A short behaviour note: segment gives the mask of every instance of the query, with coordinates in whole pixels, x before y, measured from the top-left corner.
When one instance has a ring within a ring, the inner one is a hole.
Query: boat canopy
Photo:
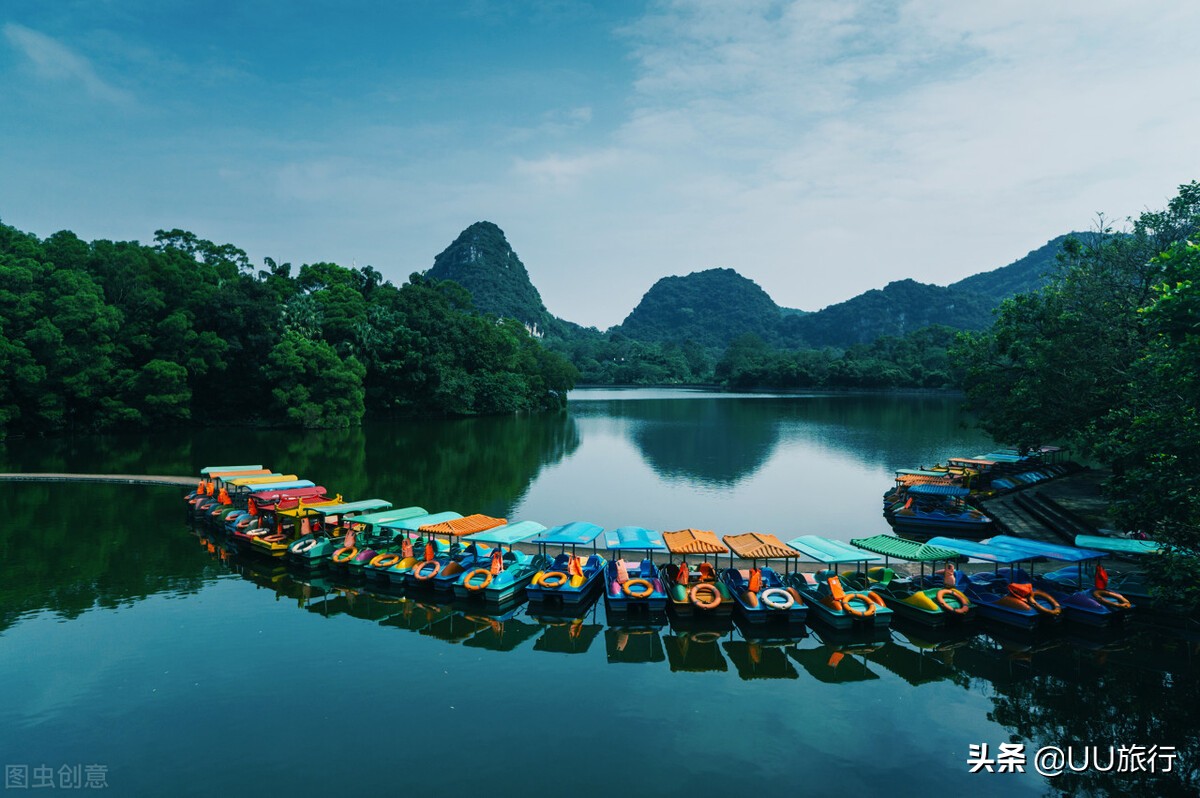
[[[585,545],[593,542],[604,531],[602,527],[586,522],[572,522],[549,529],[544,535],[542,535],[531,542],[541,545]]]
[[[935,475],[937,476],[917,475],[897,475],[896,480],[897,484],[909,487],[917,485],[931,484],[944,485],[954,485],[951,475],[946,474]]]
[[[688,529],[672,532],[664,532],[662,536],[669,552],[676,554],[719,554],[726,553],[730,550],[719,541],[713,531]]]
[[[972,458],[966,458],[954,457],[947,460],[948,464],[962,464],[984,466],[992,466],[997,465],[997,461],[992,459],[988,459],[980,457]]]
[[[957,558],[959,554],[949,549],[912,541],[892,535],[881,534],[868,538],[851,539],[851,544],[862,549],[889,557],[914,562],[931,562]]]
[[[547,529],[544,525],[531,521],[521,521],[512,524],[508,524],[469,535],[464,539],[476,542],[481,542],[502,545],[510,545],[536,537]]]
[[[1077,535],[1074,540],[1076,546],[1108,552],[1124,554],[1160,554],[1163,550],[1162,545],[1155,541],[1085,535]]]
[[[853,562],[874,562],[883,558],[841,541],[826,538],[814,535],[803,535],[788,541],[788,545],[815,561],[826,564]]]
[[[275,515],[298,519],[311,516],[323,511],[327,507],[342,505],[341,496],[331,498],[315,497],[310,501],[305,497],[300,497],[297,507],[284,510],[277,511]]]
[[[320,497],[325,497],[326,488],[322,486],[307,487],[282,490],[273,489],[262,491],[255,491],[253,498],[259,506],[285,499],[295,498],[293,499]],[[341,501],[340,497],[337,501]]]
[[[298,476],[294,474],[286,475],[278,473],[272,473],[263,475],[250,477],[240,477],[232,479],[224,478],[222,480],[226,486],[241,487],[246,485],[265,484],[272,482],[284,482],[298,479]]]
[[[370,499],[346,503],[323,505],[307,505],[304,507],[325,516],[332,515],[343,515],[349,513],[362,513],[374,510],[379,511],[391,508],[392,504],[386,500],[376,499]]]
[[[1061,545],[1004,535],[997,535],[992,538],[990,542],[995,545],[1000,545],[1019,550],[1023,550],[1035,555],[1049,559],[1067,562],[1081,562],[1089,560],[1099,559],[1105,556],[1104,552]]]
[[[1013,452],[992,452],[983,456],[998,463],[1021,463],[1031,459],[1027,456],[1019,455]]]
[[[398,521],[428,515],[428,511],[417,506],[386,510],[381,512],[359,515],[354,518],[354,523],[372,526],[381,526],[393,521]]]
[[[612,550],[634,549],[651,550],[665,550],[666,546],[661,533],[635,526],[626,526],[604,532],[606,548]]]
[[[970,490],[961,486],[946,484],[919,484],[908,487],[908,493],[923,496],[940,496],[963,497],[970,495]]]
[[[929,539],[928,544],[949,549],[963,556],[1000,564],[1041,559],[1041,556],[1032,556],[1026,551],[1013,549],[1003,545],[997,545],[942,536],[937,536]]]
[[[259,471],[264,470],[264,466],[260,464],[256,465],[220,466],[209,466],[201,469],[199,474],[207,476],[217,476],[221,473],[242,472]]]
[[[723,542],[740,558],[749,559],[798,558],[799,552],[782,543],[776,535],[762,533],[746,533],[738,535],[727,535],[722,538]]]
[[[895,471],[897,476],[907,476],[930,477],[947,480],[951,477],[946,471],[935,471],[920,469],[899,469]]]
[[[251,485],[239,486],[248,489],[249,492],[255,493],[265,491],[284,490],[316,487],[314,482],[307,480],[289,480],[285,481],[262,483],[256,483]]]
[[[411,517],[383,523],[383,528],[416,532],[424,526],[462,518],[462,514],[452,511],[445,511],[438,513]]]
[[[443,534],[451,536],[464,536],[494,528],[506,524],[506,519],[490,517],[482,514],[473,514],[468,516],[436,523],[428,523],[420,527],[418,531],[427,534]]]

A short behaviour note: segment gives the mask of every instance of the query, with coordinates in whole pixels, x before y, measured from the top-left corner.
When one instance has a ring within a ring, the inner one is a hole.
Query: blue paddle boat
[[[938,536],[929,540],[928,544],[956,551],[961,556],[993,563],[993,573],[981,572],[968,576],[960,570],[954,574],[955,583],[977,609],[982,617],[1025,630],[1043,629],[1061,622],[1063,616],[1061,606],[1051,595],[1035,588],[1026,576],[1024,581],[1020,581],[1023,573],[1011,566],[1029,558],[1026,552],[1012,549],[1003,545]],[[925,577],[926,584],[930,586],[945,585],[946,576],[944,570]],[[1008,566],[1001,572],[1000,565]]]
[[[610,613],[625,613],[633,610],[660,613],[665,610],[667,595],[657,567],[651,559],[652,552],[667,550],[661,533],[635,526],[627,526],[604,532],[605,546],[613,554],[605,570],[605,594],[606,606]],[[642,551],[646,556],[639,562],[628,561],[621,558],[622,551]]]
[[[1084,563],[1096,563],[1104,556],[1103,552],[1002,535],[993,537],[990,543],[1026,552],[1031,564],[1031,581],[1034,587],[1051,595],[1062,607],[1067,620],[1092,626],[1106,626],[1124,619],[1133,605],[1121,594],[1106,587],[1088,588],[1084,586]],[[1038,559],[1074,564],[1074,568],[1067,566],[1064,571],[1075,571],[1074,578],[1066,577],[1060,572],[1038,575],[1032,573],[1032,563]],[[1019,570],[1013,580],[1026,578]]]
[[[925,538],[938,535],[955,535],[972,539],[980,539],[990,536],[994,525],[991,519],[965,501],[971,492],[968,488],[950,484],[916,484],[906,487],[898,499],[884,510],[885,518],[897,534],[913,537]]]
[[[529,555],[513,549],[513,545],[541,535],[547,530],[544,525],[530,521],[523,521],[468,535],[464,540],[477,547],[485,543],[494,546],[490,554],[477,554],[474,563],[463,562],[464,571],[455,579],[452,586],[456,599],[482,599],[492,605],[525,598],[525,588],[537,574],[544,573],[549,561],[540,554]]]
[[[381,526],[384,532],[392,534],[395,550],[389,553],[396,556],[395,560],[387,554],[378,555],[363,568],[366,578],[388,583],[395,588],[403,587],[408,573],[423,557],[426,544],[433,545],[435,555],[449,552],[449,542],[431,539],[421,535],[419,530],[423,526],[461,519],[462,515],[453,511],[444,511],[438,513],[416,516],[384,522]]]
[[[782,559],[786,562],[798,559],[799,552],[782,543],[776,536],[762,533],[749,533],[738,535],[726,535],[722,539],[730,550],[730,567],[721,573],[721,578],[734,600],[735,612],[748,622],[754,624],[773,622],[800,623],[807,617],[808,611],[798,591],[787,585],[782,575],[768,565],[758,568],[758,560]],[[733,567],[733,555],[752,562],[751,569],[737,569]]]
[[[538,548],[538,553],[548,562],[543,573],[535,574],[525,590],[532,604],[566,609],[580,607],[594,598],[603,583],[607,562],[596,550],[595,540],[605,531],[600,526],[585,522],[570,522],[550,529],[532,541]],[[578,547],[591,544],[592,550],[585,560],[577,552]],[[548,553],[549,546],[561,547],[561,551],[551,560]]]
[[[849,629],[856,626],[880,628],[889,627],[894,614],[879,594],[868,588],[856,584],[852,576],[843,584],[837,568],[840,564],[865,564],[881,561],[881,557],[843,542],[814,535],[802,535],[788,541],[787,545],[826,567],[811,574],[798,572],[789,575],[788,583],[798,591],[814,617],[836,629]]]

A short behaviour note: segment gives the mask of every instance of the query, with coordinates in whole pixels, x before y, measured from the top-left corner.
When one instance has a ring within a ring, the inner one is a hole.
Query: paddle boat
[[[943,626],[949,623],[962,623],[975,618],[976,613],[965,593],[959,590],[953,577],[950,584],[939,588],[925,586],[925,564],[958,561],[959,555],[954,551],[889,535],[877,535],[869,538],[857,538],[850,541],[854,547],[885,556],[883,565],[843,576],[843,583],[857,590],[872,590],[882,597],[886,605],[900,616],[932,626]],[[916,577],[889,567],[892,559],[920,564],[920,574]]]
[[[366,566],[377,559],[384,560],[384,555],[393,555],[385,560],[390,564],[399,563],[402,536],[388,524],[428,515],[428,511],[418,505],[404,508],[392,508],[345,518],[332,536],[335,543],[343,529],[341,545],[329,554],[329,566],[334,572],[359,577],[364,575]]]
[[[271,469],[266,469],[259,465],[253,466],[212,466],[201,469],[200,478],[195,489],[184,495],[184,502],[193,506],[197,500],[214,496],[216,492],[214,486],[216,479],[224,475],[245,476],[261,475],[271,473]]]
[[[203,517],[217,505],[227,506],[233,504],[229,493],[230,487],[227,480],[260,478],[270,482],[272,477],[277,481],[284,479],[285,475],[279,472],[271,472],[268,468],[254,471],[242,473],[223,473],[214,475],[211,479],[205,481],[206,491],[198,491],[189,502],[191,512],[198,517]]]
[[[348,530],[340,526],[342,522],[364,514],[391,509],[392,503],[385,500],[375,499],[346,502],[338,500],[310,501],[301,499],[295,508],[276,511],[276,531],[269,539],[261,543],[273,553],[277,550],[284,554],[293,565],[307,569],[320,568],[327,564],[331,553],[340,547]]]
[[[668,607],[674,612],[681,615],[692,615],[731,616],[734,602],[727,586],[719,579],[716,564],[708,562],[709,555],[729,554],[729,548],[721,543],[712,531],[686,529],[674,532],[664,532],[662,536],[670,555],[681,555],[681,561],[677,564],[672,560],[660,569],[661,578],[668,596]],[[703,559],[694,571],[687,563],[687,555],[700,555]]]
[[[544,525],[530,521],[513,523],[469,535],[463,539],[477,547],[484,543],[494,546],[489,555],[477,554],[471,568],[464,558],[462,563],[464,569],[451,586],[457,599],[481,599],[491,604],[524,599],[526,587],[538,573],[544,575],[550,560],[540,554],[530,555],[512,549],[513,545],[536,537],[547,531]]]
[[[604,579],[607,562],[596,550],[595,541],[604,531],[602,527],[587,522],[572,522],[549,529],[531,542],[538,546],[538,554],[549,561],[544,573],[535,575],[525,590],[531,603],[537,605],[550,605],[563,608],[577,608],[596,598]],[[592,544],[592,553],[584,559],[577,554],[578,547]],[[550,546],[561,547],[561,552],[550,561],[548,551]]]
[[[990,536],[994,525],[991,519],[965,501],[971,492],[969,488],[951,484],[915,484],[906,488],[897,500],[884,510],[884,515],[889,524],[898,534],[924,538],[939,535],[956,535],[972,539],[980,539]]]
[[[994,566],[993,573],[982,572],[969,576],[961,570],[954,573],[954,580],[959,590],[964,593],[981,617],[1024,630],[1045,629],[1062,621],[1062,608],[1053,596],[1035,588],[1029,581],[1012,581],[1010,577],[1019,577],[1016,571],[1006,567],[1004,575],[1000,570],[1001,565],[1008,566],[1029,559],[1027,554],[1002,545],[938,536],[927,541],[931,545],[948,549],[964,557],[991,562]],[[941,587],[948,581],[946,572],[935,572],[925,577],[926,586]]]
[[[473,514],[461,518],[422,525],[417,531],[426,538],[444,535],[448,544],[443,554],[438,554],[433,543],[429,542],[417,556],[418,561],[403,573],[403,583],[406,590],[433,587],[435,577],[445,572],[444,577],[464,573],[461,561],[464,556],[473,557],[478,551],[477,546],[468,552],[459,543],[460,538],[507,524],[505,519],[492,517],[482,514]],[[395,564],[392,569],[399,569],[404,562]]]
[[[730,550],[730,566],[721,573],[720,577],[733,598],[736,611],[746,621],[753,624],[772,622],[800,623],[804,621],[808,612],[799,592],[787,585],[783,577],[768,564],[771,559],[782,559],[786,563],[799,557],[799,552],[782,543],[776,536],[762,533],[747,533],[739,535],[726,535],[722,539]],[[735,553],[740,559],[752,561],[751,569],[737,569],[732,566]],[[757,564],[760,559],[767,563],[760,569]]]
[[[1169,614],[1186,614],[1189,609],[1164,602],[1152,595],[1152,586],[1145,574],[1135,571],[1107,571],[1096,561],[1086,574],[1094,579],[1093,584],[1099,587],[1097,581],[1106,581],[1104,588],[1116,591],[1132,602],[1134,608],[1139,610],[1148,609]],[[1085,535],[1077,535],[1074,540],[1075,546],[1103,552],[1110,555],[1124,558],[1150,560],[1164,552],[1161,543],[1147,539]],[[1058,571],[1044,574],[1045,578],[1053,578],[1069,585],[1073,578],[1078,580],[1078,575],[1072,567],[1068,566]]]
[[[274,513],[280,510],[296,508],[300,500],[317,501],[325,500],[327,496],[326,490],[322,485],[312,487],[275,490],[270,489],[255,491],[247,500],[247,505],[244,511],[227,516],[225,520],[225,529],[227,533],[235,533],[239,528],[246,529],[256,520],[264,522],[254,526],[274,526]],[[340,497],[336,501],[343,501]]]
[[[666,545],[660,533],[640,527],[627,526],[604,532],[605,547],[613,554],[605,569],[604,579],[606,586],[605,595],[606,607],[610,613],[626,613],[630,611],[646,611],[650,613],[662,613],[665,609],[667,597],[657,566],[651,561],[651,552],[666,550]],[[646,556],[638,563],[621,559],[622,551],[644,551]]]
[[[386,584],[395,589],[402,588],[412,567],[420,561],[415,553],[423,552],[427,543],[433,546],[435,554],[446,554],[449,549],[448,541],[424,538],[418,531],[422,526],[460,519],[462,515],[451,510],[437,513],[417,516],[384,522],[381,526],[383,533],[392,535],[392,549],[376,555],[363,568],[364,577],[378,584]]]
[[[268,485],[274,483],[292,482],[298,479],[297,475],[270,474],[265,476],[241,477],[226,480],[224,485],[219,490],[214,501],[199,503],[196,508],[202,520],[215,524],[219,526],[227,514],[241,508],[236,505],[233,497],[243,488],[256,485]]]
[[[1034,587],[1049,594],[1061,605],[1067,620],[1092,626],[1106,626],[1124,619],[1133,604],[1123,595],[1104,586],[1084,587],[1084,563],[1096,563],[1104,556],[1103,552],[1002,535],[992,537],[990,543],[1026,552],[1030,563],[1030,574],[1026,575],[1018,569],[1007,576],[1013,581],[1030,581]],[[1058,578],[1033,573],[1033,563],[1038,560],[1049,560],[1066,563],[1074,563],[1074,570],[1069,565],[1064,571],[1075,570],[1074,578],[1063,578],[1060,571]]]
[[[236,529],[236,522],[246,515],[258,515],[258,505],[254,498],[264,494],[290,490],[302,490],[317,489],[316,484],[308,480],[297,479],[263,483],[238,485],[230,493],[231,505],[226,505],[223,510],[215,509],[210,513],[209,520],[219,527],[228,529],[232,525]]]
[[[844,583],[838,572],[838,565],[878,562],[881,557],[840,541],[813,535],[802,535],[788,541],[787,545],[826,567],[811,574],[797,572],[789,576],[787,583],[799,591],[814,617],[836,629],[843,630],[858,626],[880,628],[889,626],[894,614],[879,594],[850,580]]]

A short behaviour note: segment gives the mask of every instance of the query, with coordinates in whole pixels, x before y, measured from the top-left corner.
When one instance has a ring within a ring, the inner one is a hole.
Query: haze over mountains
[[[1011,264],[971,276],[945,287],[901,279],[812,313],[780,307],[759,285],[729,268],[715,268],[659,279],[624,320],[607,332],[636,340],[661,343],[690,341],[708,348],[722,348],[741,335],[752,333],[773,346],[792,348],[846,347],[873,341],[883,335],[900,336],[934,324],[968,330],[988,328],[994,308],[1004,299],[1042,286],[1067,236],[1063,234]],[[538,334],[561,336],[584,329],[549,313],[523,265],[497,224],[483,221],[470,225],[435,260],[427,276],[457,281],[471,293],[478,309],[520,320]]]

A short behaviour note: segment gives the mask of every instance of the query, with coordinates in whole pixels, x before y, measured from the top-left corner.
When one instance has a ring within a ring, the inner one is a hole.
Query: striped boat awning
[[[428,534],[442,534],[454,536],[463,536],[483,531],[507,524],[506,519],[490,517],[482,514],[474,514],[462,518],[421,526],[418,531]]]
[[[717,554],[726,553],[730,550],[718,540],[716,534],[712,531],[689,529],[672,532],[664,532],[662,536],[669,552],[677,554]]]
[[[748,533],[739,535],[727,535],[722,538],[724,542],[739,558],[748,559],[793,558],[799,557],[799,552],[784,544],[777,536],[764,533]]]

